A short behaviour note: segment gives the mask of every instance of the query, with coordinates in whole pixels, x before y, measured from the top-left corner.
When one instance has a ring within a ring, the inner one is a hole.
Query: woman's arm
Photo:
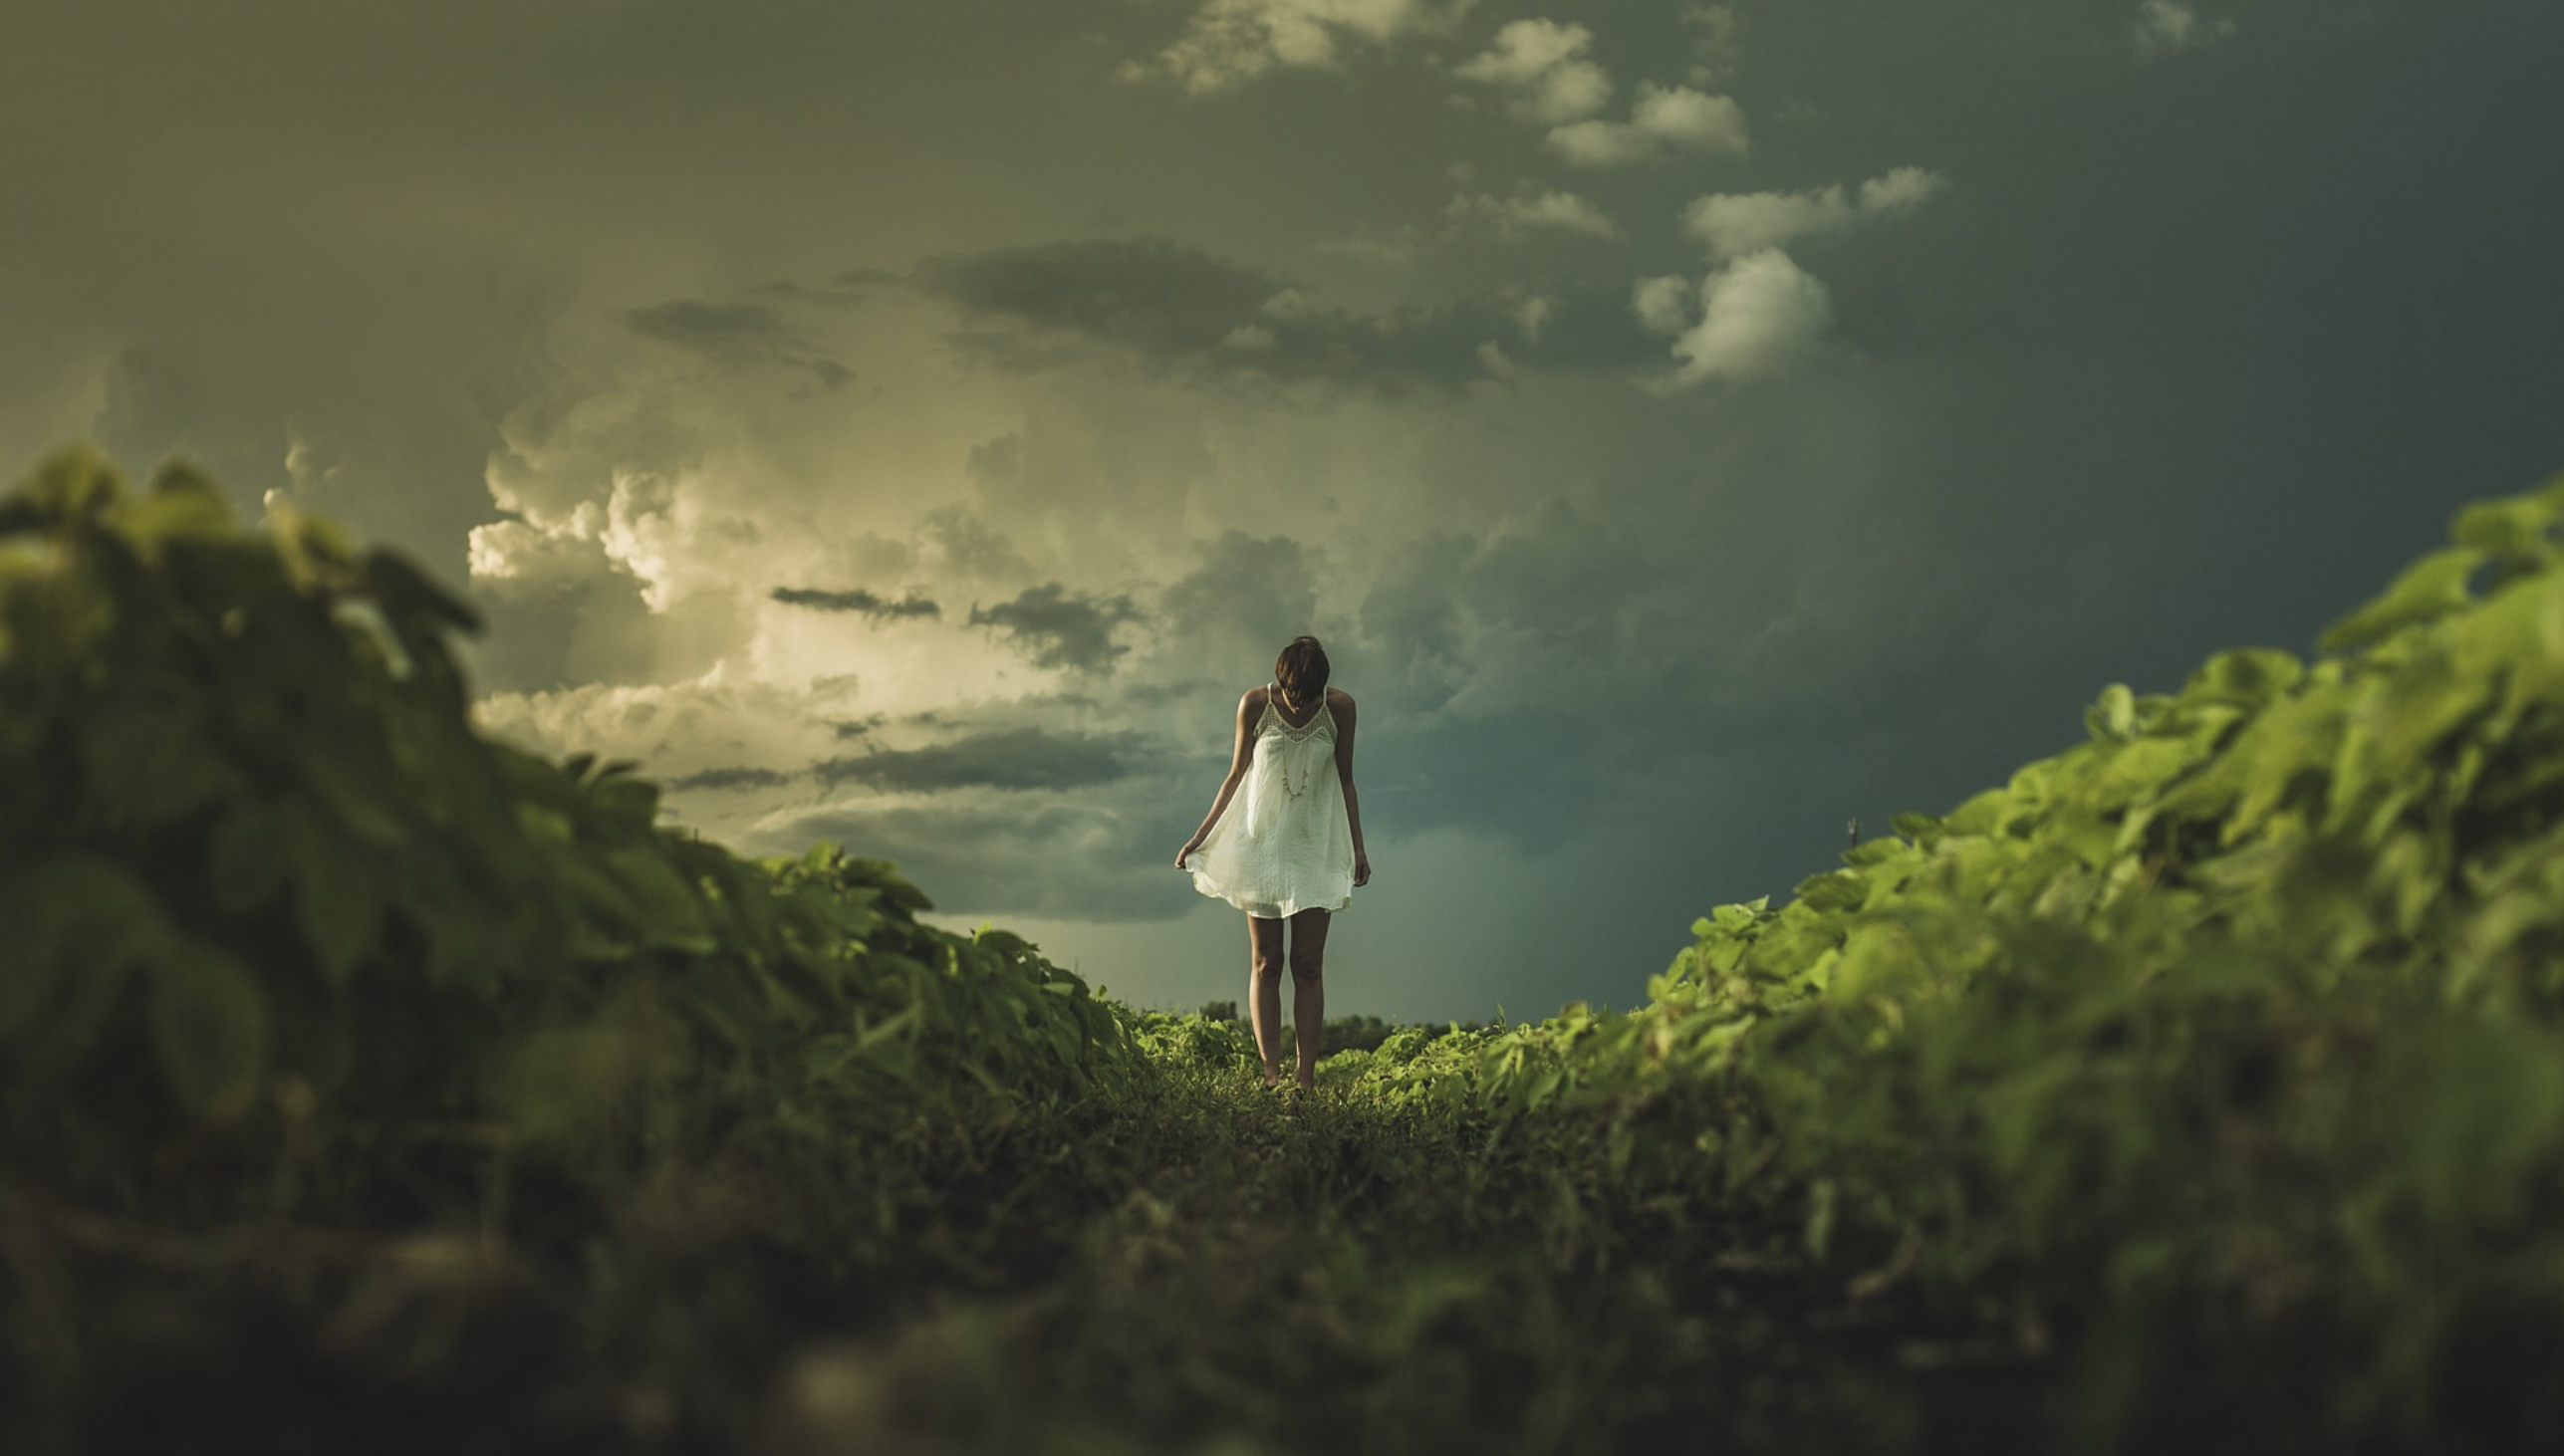
[[[1353,769],[1356,716],[1356,704],[1349,693],[1331,692],[1337,732],[1335,757],[1343,792],[1355,853],[1354,885],[1366,885],[1372,871],[1365,846]]]
[[[1226,808],[1244,778],[1253,753],[1254,727],[1266,690],[1261,686],[1248,689],[1241,697],[1237,715],[1231,765],[1201,826],[1179,850],[1174,862],[1179,869],[1184,867],[1184,859],[1198,848]]]

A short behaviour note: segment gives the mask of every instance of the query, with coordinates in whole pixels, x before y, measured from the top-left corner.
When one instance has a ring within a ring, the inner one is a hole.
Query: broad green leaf
[[[2190,677],[2180,696],[2185,702],[2207,701],[2257,708],[2298,686],[2305,678],[2305,665],[2291,653],[2271,648],[2236,648],[2215,653]]]
[[[371,947],[380,924],[385,889],[385,867],[358,845],[350,844],[332,831],[322,817],[301,800],[291,800],[280,807],[283,837],[293,876],[297,922],[315,964],[332,984],[343,984],[359,959]]]
[[[246,918],[265,906],[285,884],[289,853],[283,840],[282,819],[275,807],[263,799],[246,799],[227,810],[216,824],[208,845],[206,871],[214,908],[228,918]]]
[[[221,795],[237,778],[209,738],[204,717],[194,702],[181,698],[155,702],[137,697],[125,699],[95,711],[80,741],[93,795],[116,814],[142,825],[161,825],[187,815]]]
[[[182,1112],[225,1120],[246,1111],[256,1094],[265,1066],[268,1016],[259,987],[247,971],[225,953],[208,946],[178,942],[160,959],[151,986],[149,1029],[155,1059],[165,1087]]]
[[[1844,851],[1842,858],[1846,865],[1858,868],[1870,867],[1899,858],[1911,852],[1910,847],[1896,839],[1881,839],[1867,842]]]
[[[1798,903],[1818,912],[1837,912],[1857,909],[1868,894],[1867,883],[1847,869],[1813,875],[1801,881],[1795,888]]]
[[[79,1035],[79,1016],[38,1022],[38,1013],[69,1000],[104,1005],[130,966],[154,956],[167,938],[159,906],[141,883],[112,861],[91,855],[67,854],[40,862],[0,883],[0,927],[6,927],[7,954],[0,954],[0,1043],[41,1030],[49,1041]]]
[[[2004,790],[1986,790],[1965,801],[1940,822],[1945,833],[1960,836],[1985,836],[1998,832],[2010,798]]]
[[[2450,533],[2453,544],[2488,554],[2529,558],[2545,558],[2553,553],[2553,535],[2558,523],[2557,507],[2534,495],[2475,502],[2461,509]]]
[[[2191,766],[2195,756],[2190,744],[2180,739],[2147,738],[2132,740],[2116,747],[2100,764],[2088,782],[2081,803],[2094,812],[2112,812],[2141,801],[2161,796]]]
[[[379,549],[367,553],[362,564],[366,576],[385,612],[401,627],[404,635],[441,628],[476,634],[483,627],[479,613],[460,598],[442,589],[400,554]]]
[[[2483,551],[2469,547],[2451,547],[2428,555],[2397,577],[2384,595],[2333,625],[2319,641],[2327,653],[2347,652],[2371,645],[2409,626],[2435,620],[2466,606],[2472,599],[2467,585],[2471,575],[2485,560]]]
[[[304,512],[282,498],[270,496],[266,510],[270,538],[290,580],[305,593],[321,594],[344,588],[353,576],[353,551],[344,533],[330,521]]]
[[[382,773],[368,771],[357,748],[325,736],[303,742],[299,772],[314,799],[344,831],[358,843],[385,849],[399,847],[410,829],[395,801],[396,787]]]
[[[2089,732],[2096,738],[2126,738],[2134,731],[2136,724],[2135,698],[2131,689],[2125,683],[2112,683],[2105,689],[2096,703],[2086,711],[2085,721]]]
[[[606,865],[626,887],[639,926],[650,943],[686,950],[707,951],[715,948],[707,932],[699,890],[679,875],[653,846],[621,849],[606,855]]]
[[[174,464],[163,467],[154,477],[148,493],[121,512],[121,523],[128,534],[150,550],[166,540],[182,537],[218,537],[230,533],[235,527],[229,504],[210,482],[187,466]]]
[[[2370,702],[2380,762],[2391,773],[2419,772],[2425,759],[2458,726],[2491,708],[2499,684],[2486,675],[2461,673],[2443,650],[2423,651],[2396,677],[2391,688]]]
[[[66,448],[45,457],[30,475],[0,499],[0,535],[31,529],[44,529],[100,515],[123,499],[127,490],[122,476],[95,447],[83,444]]]

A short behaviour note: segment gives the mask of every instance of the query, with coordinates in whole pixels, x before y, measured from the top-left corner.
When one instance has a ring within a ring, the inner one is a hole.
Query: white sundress
[[[1234,796],[1185,864],[1201,894],[1224,900],[1256,918],[1286,918],[1307,909],[1339,911],[1349,903],[1353,885],[1354,849],[1341,779],[1336,767],[1337,728],[1330,703],[1297,729],[1282,717],[1270,692],[1256,729],[1250,765]]]

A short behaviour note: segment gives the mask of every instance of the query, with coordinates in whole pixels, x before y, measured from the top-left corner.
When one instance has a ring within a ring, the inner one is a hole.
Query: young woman
[[[1239,700],[1232,763],[1202,826],[1176,854],[1175,865],[1192,873],[1197,889],[1247,912],[1251,945],[1250,1014],[1267,1087],[1279,1086],[1280,969],[1287,958],[1294,988],[1298,1088],[1312,1090],[1324,1015],[1323,958],[1330,918],[1370,876],[1353,774],[1356,709],[1351,695],[1328,687],[1329,662],[1317,638],[1303,635],[1284,648],[1276,662],[1274,683],[1248,689]]]

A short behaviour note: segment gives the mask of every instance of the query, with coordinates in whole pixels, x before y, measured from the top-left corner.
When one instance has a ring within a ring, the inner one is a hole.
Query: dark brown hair
[[[1283,648],[1275,664],[1275,679],[1290,700],[1305,705],[1322,697],[1329,679],[1330,665],[1324,649],[1315,636],[1301,635]]]

